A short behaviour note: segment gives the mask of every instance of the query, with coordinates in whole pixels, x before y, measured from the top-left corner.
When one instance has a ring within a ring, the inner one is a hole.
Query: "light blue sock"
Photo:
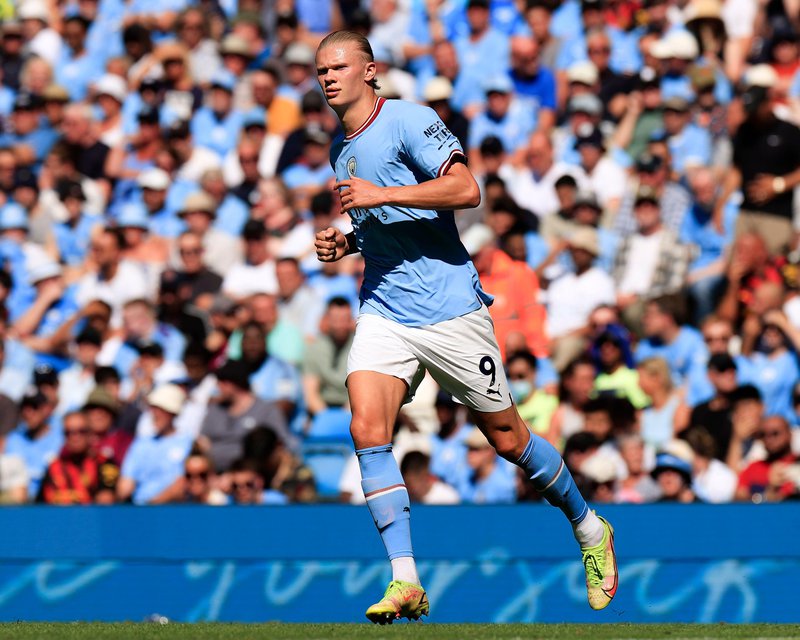
[[[392,452],[392,444],[356,450],[362,478],[362,486],[370,512],[381,536],[390,560],[402,557],[413,557],[410,530],[410,506],[408,493],[398,466]]]
[[[524,469],[536,488],[547,500],[551,504],[560,508],[574,526],[584,520],[589,512],[588,506],[581,494],[558,451],[545,439],[532,433],[523,453],[517,462],[518,466]]]

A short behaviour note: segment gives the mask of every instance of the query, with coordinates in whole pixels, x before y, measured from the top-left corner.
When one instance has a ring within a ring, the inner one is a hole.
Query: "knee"
[[[365,415],[355,412],[352,417],[350,427],[350,432],[356,449],[360,449],[385,445],[391,442],[392,438],[392,430],[387,428],[380,421],[372,419]]]
[[[504,427],[500,426],[493,429],[487,434],[488,438],[499,456],[513,463],[517,462],[521,456],[527,443],[527,439],[522,437],[520,431],[511,427],[512,426]]]

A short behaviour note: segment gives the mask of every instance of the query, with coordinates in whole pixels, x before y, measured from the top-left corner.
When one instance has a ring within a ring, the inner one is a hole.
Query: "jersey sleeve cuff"
[[[458,149],[453,149],[447,159],[441,164],[437,172],[436,177],[440,177],[446,174],[454,164],[459,163],[467,164],[467,159],[464,153]]]

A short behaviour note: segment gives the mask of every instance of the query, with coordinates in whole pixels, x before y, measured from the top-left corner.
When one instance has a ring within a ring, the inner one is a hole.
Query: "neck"
[[[378,99],[374,92],[370,90],[355,102],[351,104],[336,110],[342,123],[343,128],[346,136],[352,135],[355,132],[365,123],[370,116],[375,106]]]
[[[237,416],[242,414],[251,408],[254,402],[254,397],[252,393],[248,391],[244,391],[241,393],[236,395],[230,407],[230,413]]]
[[[660,408],[664,406],[669,398],[669,394],[666,390],[662,389],[658,389],[651,394],[652,406],[655,408]]]
[[[29,426],[27,433],[30,439],[37,439],[43,435],[48,431],[49,427],[47,422],[44,422],[34,427]]]

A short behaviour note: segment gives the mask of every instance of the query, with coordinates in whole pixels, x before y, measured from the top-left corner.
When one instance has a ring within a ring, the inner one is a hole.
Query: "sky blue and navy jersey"
[[[377,314],[405,325],[420,326],[432,324],[464,315],[479,308],[482,303],[491,304],[492,298],[481,289],[477,273],[458,236],[453,211],[439,211],[393,206],[384,206],[370,210],[354,209],[350,213],[358,247],[364,257],[366,266],[361,293],[361,312]],[[331,161],[338,181],[358,177],[380,186],[403,186],[417,184],[444,175],[455,162],[464,161],[464,153],[458,142],[431,108],[404,101],[379,98],[370,117],[351,135],[338,138],[332,146]]]

